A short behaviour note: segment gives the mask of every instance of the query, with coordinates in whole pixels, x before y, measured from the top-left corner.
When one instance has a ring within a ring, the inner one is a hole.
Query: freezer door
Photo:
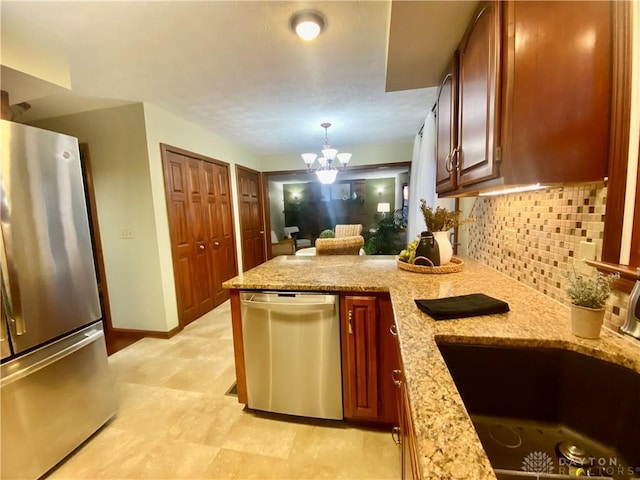
[[[7,316],[12,343],[16,354],[51,340],[100,318],[100,311],[77,140],[72,137],[7,121],[1,121],[2,151],[0,177],[0,216],[1,222],[3,307]]]
[[[98,322],[85,329],[3,364],[0,368],[0,428],[1,434],[0,476],[2,480],[15,479],[34,479],[40,477],[59,462],[97,430],[115,414],[116,406],[113,380],[109,372],[102,325]]]

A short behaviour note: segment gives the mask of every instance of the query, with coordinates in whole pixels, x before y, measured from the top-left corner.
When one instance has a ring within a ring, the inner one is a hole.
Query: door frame
[[[167,165],[169,152],[184,156],[197,160],[217,165],[226,168],[228,176],[227,178],[230,191],[230,197],[232,197],[231,182],[231,166],[229,163],[164,143],[160,143],[163,173],[165,202],[167,211],[168,231],[170,240],[174,281],[178,319],[178,330],[182,330],[186,325],[180,307],[178,306],[179,298],[179,276],[176,275],[177,269],[177,260],[173,247],[172,228],[172,223],[168,170]],[[235,222],[235,214],[233,204],[230,205],[231,223],[233,231],[232,240],[234,252],[233,259],[235,272],[238,273],[236,235]]]
[[[83,179],[85,183],[85,190],[88,203],[89,215],[88,219],[91,227],[92,247],[100,281],[98,288],[101,302],[101,306],[104,312],[103,322],[105,337],[109,341],[114,332],[111,315],[109,294],[103,252],[94,185],[89,144],[85,142],[79,142],[79,148]]]

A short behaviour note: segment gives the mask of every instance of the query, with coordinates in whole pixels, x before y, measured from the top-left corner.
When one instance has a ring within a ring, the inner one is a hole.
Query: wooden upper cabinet
[[[436,193],[442,193],[454,189],[457,185],[457,173],[454,163],[455,157],[454,150],[457,146],[457,110],[458,56],[456,52],[443,77],[438,93],[436,108],[436,156],[437,160],[436,175]]]
[[[458,146],[456,158],[458,171],[458,185],[462,186],[497,177],[499,173],[496,157],[496,150],[499,140],[499,81],[501,45],[501,2],[482,2],[459,47],[459,99]]]
[[[446,121],[443,106],[448,94],[447,78],[445,74],[438,104],[438,133],[436,189],[439,194],[462,195],[498,187],[538,183],[549,184],[601,181],[607,174],[610,151],[612,107],[617,82],[624,81],[615,76],[614,59],[616,55],[614,36],[620,27],[613,19],[614,2],[601,1],[509,1],[482,2],[459,46],[457,151],[453,158],[458,175],[447,178]]]
[[[612,83],[612,3],[603,1],[585,2],[539,1],[510,1],[505,4],[505,38],[503,136],[504,175],[510,183],[552,183],[602,180],[607,174],[607,164],[609,153],[609,129]]]

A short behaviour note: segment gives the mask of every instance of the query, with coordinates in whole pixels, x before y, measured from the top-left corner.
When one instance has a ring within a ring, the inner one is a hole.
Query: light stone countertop
[[[570,334],[569,308],[515,280],[471,259],[466,259],[462,272],[449,274],[419,274],[398,269],[394,256],[339,256],[309,257],[279,256],[224,283],[225,288],[349,292],[389,292],[392,300],[422,476],[426,479],[496,479],[491,466],[437,346],[436,340],[460,343],[558,348],[575,351],[620,365],[640,373],[640,342],[603,329],[600,340],[584,340]],[[475,317],[456,320],[435,321],[416,307],[414,299],[443,298],[472,293],[482,293],[508,302],[511,311],[506,314]]]

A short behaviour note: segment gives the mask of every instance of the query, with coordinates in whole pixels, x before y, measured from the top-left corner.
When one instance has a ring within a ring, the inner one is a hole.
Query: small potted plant
[[[605,275],[597,271],[593,277],[585,277],[574,273],[567,275],[569,282],[567,294],[571,302],[571,324],[572,334],[583,338],[596,339],[600,337],[600,332],[604,317],[605,311],[604,307],[611,293],[611,287],[614,281],[620,278],[618,273]]]
[[[320,233],[319,238],[335,238],[335,232],[331,229],[325,229]]]

